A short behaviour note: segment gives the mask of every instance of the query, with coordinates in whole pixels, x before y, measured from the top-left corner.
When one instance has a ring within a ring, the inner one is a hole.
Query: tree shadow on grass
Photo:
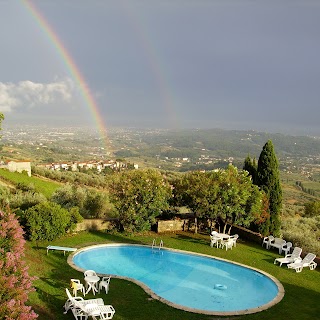
[[[199,235],[199,237],[195,238],[193,234],[193,237],[183,234],[176,234],[176,238],[181,241],[193,243],[206,245],[210,244],[210,242],[209,238],[207,239],[205,239],[203,235]]]
[[[54,319],[56,320],[61,319],[72,319],[73,317],[70,311],[68,316],[63,314],[64,310],[63,307],[67,299],[65,288],[70,288],[70,279],[75,278],[80,279],[83,283],[83,273],[69,267],[63,256],[56,255],[49,258],[50,262],[46,262],[48,267],[45,273],[38,276],[38,279],[34,285],[38,299],[44,304],[33,304],[33,308],[36,313],[40,315],[38,319],[47,319],[45,320]]]
[[[103,240],[107,242],[122,243],[127,243],[144,244],[144,242],[136,239],[128,238],[129,236],[126,234],[121,235],[120,233],[115,233],[117,234],[111,233],[107,233],[96,231],[91,231],[92,235],[93,234],[99,239]],[[98,243],[101,244],[101,242]]]
[[[40,300],[45,303],[45,306],[51,306],[52,308],[53,309],[49,309],[39,304],[34,304],[32,307],[35,312],[39,315],[38,319],[56,319],[63,318],[57,315],[62,314],[63,310],[62,308],[57,309],[59,305],[63,306],[64,302],[58,297],[54,294],[50,293],[39,288],[36,289],[37,293]]]
[[[88,246],[97,244],[108,243],[126,243],[141,244],[145,244],[143,241],[135,239],[130,238],[128,235],[124,234],[123,236],[120,234],[114,234],[106,233],[99,231],[90,231],[91,235],[92,233],[96,239],[95,241],[89,241],[80,243],[77,245],[69,245],[68,238],[62,239],[56,239],[49,244],[53,245],[67,247],[71,247],[79,249]],[[47,243],[43,244],[39,245],[34,244],[32,247],[33,250],[43,250],[47,251]],[[53,255],[60,254],[64,255],[63,250],[49,250],[48,254],[55,254]],[[71,252],[66,252],[65,254],[66,258]]]
[[[319,304],[320,298],[320,292],[319,292],[303,287],[303,283],[299,286],[290,283],[282,282],[285,289],[285,293],[284,297],[279,304],[269,310],[277,309],[277,317],[271,319],[288,319],[292,320],[311,319],[318,319],[320,310]]]

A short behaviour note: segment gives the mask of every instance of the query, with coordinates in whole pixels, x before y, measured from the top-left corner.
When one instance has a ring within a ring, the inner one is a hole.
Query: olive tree
[[[108,195],[104,192],[98,192],[94,190],[91,190],[85,187],[78,187],[74,185],[66,184],[66,185],[56,190],[53,194],[51,198],[52,201],[59,204],[64,208],[69,209],[74,207],[78,207],[81,215],[86,218],[93,218],[103,217],[106,213],[110,207]]]

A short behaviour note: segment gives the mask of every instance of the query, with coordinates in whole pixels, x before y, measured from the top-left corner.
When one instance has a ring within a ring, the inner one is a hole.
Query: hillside
[[[111,128],[108,132],[109,142],[107,146],[102,147],[98,134],[93,130],[86,128],[61,128],[27,127],[25,128],[9,128],[3,129],[0,144],[3,148],[2,155],[11,156],[21,156],[39,161],[47,161],[52,159],[64,161],[76,157],[85,157],[114,156],[127,158],[134,157],[144,158],[149,157],[162,159],[167,158],[182,157],[196,159],[202,155],[215,157],[220,159],[231,157],[238,159],[243,159],[249,154],[254,157],[258,157],[263,146],[268,139],[272,140],[279,158],[289,157],[296,158],[312,157],[314,162],[320,164],[320,137],[298,136],[252,131],[244,131],[213,129],[202,130],[194,129],[176,130],[124,128]]]

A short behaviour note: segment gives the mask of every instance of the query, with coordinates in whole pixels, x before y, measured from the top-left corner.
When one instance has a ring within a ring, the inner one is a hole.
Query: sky
[[[87,125],[105,127],[134,127],[179,129],[186,128],[214,128],[252,130],[293,134],[320,135],[320,0],[267,0],[125,0],[0,0],[0,111],[6,116],[3,125],[41,124],[59,126]]]

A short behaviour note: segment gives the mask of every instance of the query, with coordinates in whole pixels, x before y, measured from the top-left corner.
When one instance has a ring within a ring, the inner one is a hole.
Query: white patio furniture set
[[[280,263],[278,265],[287,264],[288,269],[293,269],[297,272],[301,272],[304,267],[309,267],[310,270],[314,270],[317,266],[317,264],[315,261],[316,255],[312,253],[308,253],[303,259],[301,257],[302,249],[298,247],[294,247],[292,253],[290,253],[292,247],[292,243],[279,238],[276,238],[271,235],[264,238],[261,246],[266,245],[267,250],[273,247],[278,249],[280,255],[283,251],[285,253],[285,257],[277,258],[274,260],[274,264]]]
[[[212,247],[216,246],[218,248],[225,248],[226,250],[231,249],[232,249],[233,246],[236,246],[236,242],[239,236],[237,235],[239,234],[231,235],[231,236],[227,234],[221,233],[216,232],[218,231],[212,231],[210,235],[210,246]]]
[[[265,245],[267,249],[274,248],[278,249],[279,250],[279,254],[283,254],[281,253],[284,252],[284,254],[289,254],[292,248],[292,243],[290,242],[285,242],[287,241],[281,238],[274,237],[271,235],[268,236],[263,238],[262,246],[264,246]]]
[[[67,288],[66,291],[68,298],[64,306],[65,312],[66,313],[71,310],[76,320],[85,320],[91,317],[94,319],[98,320],[112,319],[115,312],[114,308],[110,305],[105,305],[103,299],[99,298],[95,299],[85,299],[76,295],[79,290],[84,296],[90,292],[90,289],[94,295],[104,289],[106,294],[108,293],[110,281],[110,277],[102,277],[102,279],[98,276],[94,270],[88,270],[84,272],[84,277],[85,285],[82,284],[79,279],[71,279],[71,286],[73,290],[73,297],[70,292]]]
[[[102,298],[92,299],[88,299],[86,300],[81,297],[73,297],[70,293],[66,287],[66,292],[68,298],[64,306],[65,314],[70,310],[71,310],[76,320],[86,320],[90,317],[95,320],[103,320],[112,319],[115,312],[115,310],[112,305],[105,305]]]
[[[90,289],[94,295],[104,289],[106,294],[108,293],[110,281],[110,276],[104,276],[100,281],[100,278],[96,273],[94,270],[88,270],[84,272],[84,277],[85,285],[82,284],[79,279],[71,279],[71,286],[73,290],[73,295],[77,297],[77,292],[80,291],[83,295],[84,296],[90,292]]]

